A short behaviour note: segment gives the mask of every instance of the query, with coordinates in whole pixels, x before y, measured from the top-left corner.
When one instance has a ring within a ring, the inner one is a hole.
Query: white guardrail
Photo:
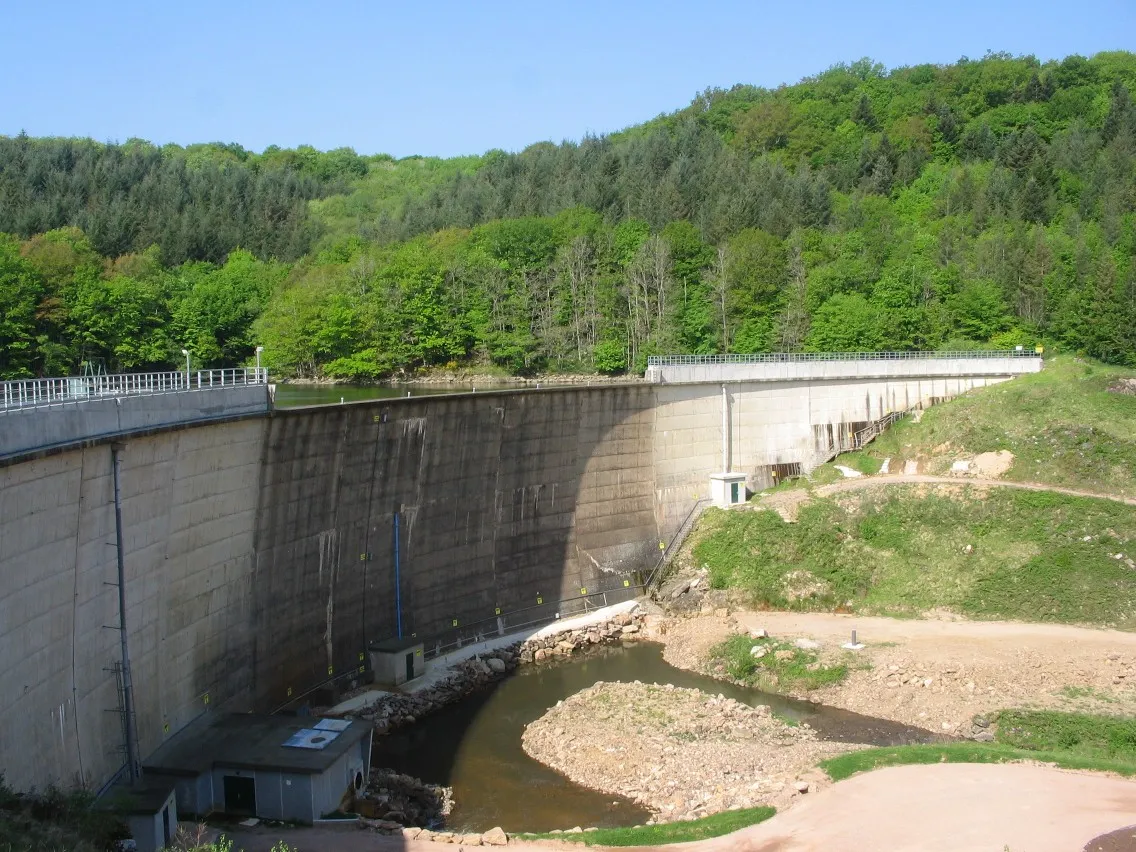
[[[0,412],[37,407],[81,402],[101,398],[159,394],[268,383],[267,368],[234,368],[209,370],[116,374],[75,377],[19,380],[0,382]]]
[[[920,351],[880,352],[783,353],[727,354],[648,356],[648,366],[672,366],[726,364],[780,363],[791,362],[901,360],[942,360],[1020,357],[1039,358],[1041,353],[1031,349],[1015,350]]]

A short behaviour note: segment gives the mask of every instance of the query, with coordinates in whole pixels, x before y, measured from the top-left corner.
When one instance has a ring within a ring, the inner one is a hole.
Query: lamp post
[[[190,352],[186,349],[182,349],[181,352],[186,358],[186,389],[189,389],[190,383]]]
[[[256,355],[256,381],[261,382],[261,354],[265,348],[261,345],[256,347],[255,351]]]

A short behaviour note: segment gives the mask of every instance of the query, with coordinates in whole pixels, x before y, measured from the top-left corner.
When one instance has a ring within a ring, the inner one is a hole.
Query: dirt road
[[[683,847],[706,852],[850,852],[1001,852],[1077,852],[1096,836],[1136,822],[1136,782],[1113,777],[1069,772],[1031,765],[942,764],[938,765],[894,767],[860,775],[834,785],[763,824],[725,837]]]
[[[668,662],[691,670],[703,670],[710,648],[733,631],[766,629],[773,637],[814,639],[822,644],[825,656],[838,657],[847,653],[851,670],[845,682],[800,696],[842,708],[923,727],[939,733],[969,735],[973,716],[1013,707],[1043,707],[1115,714],[1136,712],[1136,633],[1058,625],[948,620],[909,620],[817,613],[739,612],[727,620],[712,615],[675,621],[667,630],[665,656]],[[853,628],[864,649],[845,653],[840,646],[850,640]]]
[[[770,493],[749,508],[768,508],[776,511],[789,521],[795,520],[798,507],[814,497],[824,497],[836,494],[876,487],[909,484],[981,488],[995,487],[1034,491],[1046,491],[1072,496],[1102,499],[1136,506],[1136,498],[1107,493],[1065,488],[1042,483],[1012,481],[971,476],[940,476],[920,474],[878,474],[840,480],[808,490],[803,488]]]

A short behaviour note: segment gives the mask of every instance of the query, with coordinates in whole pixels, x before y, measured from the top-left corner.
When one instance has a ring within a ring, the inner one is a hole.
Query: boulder
[[[494,673],[501,674],[506,672],[507,668],[506,663],[501,659],[494,657],[490,657],[485,661],[489,669]]]
[[[481,840],[484,845],[495,846],[503,846],[507,845],[508,839],[506,834],[501,827],[495,827],[481,835]]]
[[[808,793],[810,789],[810,784],[806,781],[797,781],[793,784],[797,792],[803,794]]]
[[[461,835],[454,841],[464,846],[480,846],[482,843],[481,835],[474,833]]]
[[[799,638],[793,643],[796,647],[802,650],[818,650],[821,646],[819,642],[808,638]]]

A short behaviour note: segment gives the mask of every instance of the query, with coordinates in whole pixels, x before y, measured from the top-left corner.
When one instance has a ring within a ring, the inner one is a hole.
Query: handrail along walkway
[[[1039,358],[1041,353],[1031,350],[1013,350],[929,351],[847,352],[812,353],[769,353],[648,356],[647,366],[671,366],[725,364],[777,363],[832,361],[928,360],[979,359],[997,359],[1010,357]]]
[[[95,399],[172,393],[268,383],[267,368],[226,368],[191,372],[177,371],[142,373],[109,374],[88,376],[0,381],[0,413],[36,407],[79,403]]]

